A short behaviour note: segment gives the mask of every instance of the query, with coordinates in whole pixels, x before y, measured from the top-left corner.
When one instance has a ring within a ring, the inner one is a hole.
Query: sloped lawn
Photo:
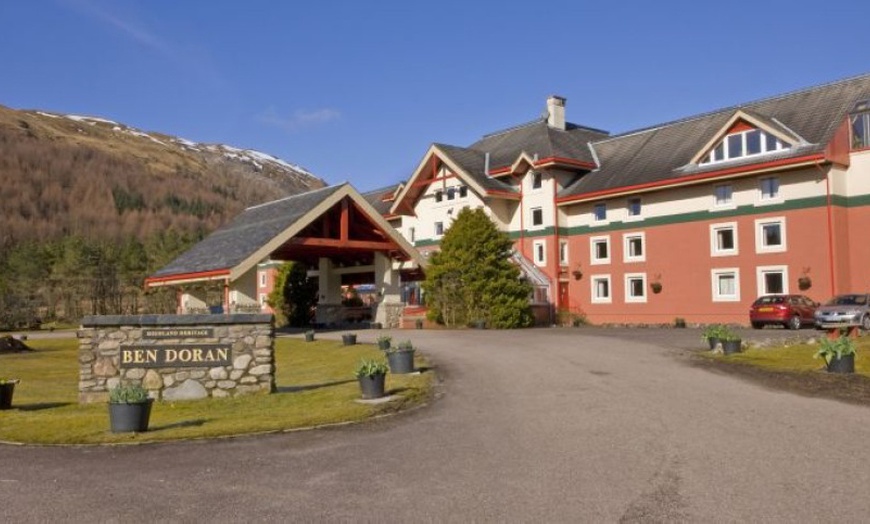
[[[136,434],[114,434],[109,431],[107,407],[102,403],[79,405],[77,401],[78,387],[77,339],[29,340],[34,353],[0,355],[0,378],[18,378],[22,381],[16,386],[12,410],[0,410],[0,441],[48,444],[78,444],[163,441],[181,439],[216,437],[285,430],[335,423],[360,421],[373,416],[426,402],[430,395],[434,377],[432,371],[416,375],[387,375],[386,391],[397,396],[395,401],[374,405],[355,402],[361,395],[353,372],[360,358],[383,358],[382,353],[373,345],[342,346],[341,341],[321,340],[307,343],[300,339],[280,338],[276,340],[276,370],[277,393],[226,399],[214,399],[154,403],[148,432]],[[427,365],[418,352],[415,363],[418,368]]]

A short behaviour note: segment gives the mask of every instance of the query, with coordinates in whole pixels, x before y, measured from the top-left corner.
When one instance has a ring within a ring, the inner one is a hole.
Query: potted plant
[[[15,385],[19,383],[19,379],[0,379],[0,409],[11,409],[12,401]]]
[[[424,325],[424,323],[423,319],[416,319],[415,322],[415,328],[418,329],[423,329]]]
[[[709,349],[712,350],[716,348],[720,341],[720,337],[723,331],[724,327],[720,324],[714,324],[706,327],[702,333],[702,337],[709,345]]]
[[[391,373],[396,374],[405,374],[414,372],[414,355],[415,349],[410,341],[404,341],[399,343],[396,348],[392,348],[387,351],[387,357]]]
[[[580,265],[578,263],[578,265],[572,272],[572,274],[575,280],[579,280],[582,278],[583,274],[582,270]]]
[[[305,341],[308,342],[313,342],[315,339],[315,331],[313,330],[307,330],[305,333]]]
[[[109,407],[110,425],[112,433],[129,432],[147,432],[153,399],[149,398],[147,390],[139,384],[130,384],[128,385],[120,385],[110,390],[109,395]]]
[[[346,333],[342,335],[342,337],[343,345],[347,346],[354,345],[357,343],[357,335],[354,333]]]
[[[719,340],[722,345],[723,353],[727,355],[741,352],[742,342],[741,337],[724,326],[719,334]]]
[[[377,341],[379,349],[383,351],[389,350],[391,345],[392,337],[387,335],[383,335],[378,337]]]
[[[812,280],[809,274],[810,270],[809,266],[803,269],[802,275],[798,279],[798,286],[801,291],[805,291],[809,290],[812,286]]]
[[[363,399],[374,399],[383,397],[385,393],[385,377],[388,370],[387,364],[378,360],[362,359],[356,369],[354,376],[358,379]]]
[[[655,294],[659,294],[662,290],[662,286],[661,282],[656,281],[650,283],[650,287],[653,293]]]
[[[851,338],[845,335],[841,335],[836,340],[822,339],[819,350],[815,353],[814,358],[823,358],[826,363],[827,372],[838,373],[854,373],[854,361],[856,350],[855,344]]]

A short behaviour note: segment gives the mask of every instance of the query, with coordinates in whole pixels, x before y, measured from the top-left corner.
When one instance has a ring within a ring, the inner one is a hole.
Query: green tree
[[[309,325],[312,319],[312,311],[317,302],[318,284],[315,280],[308,278],[306,266],[299,262],[286,262],[279,267],[274,288],[267,299],[267,303],[272,307],[276,315],[276,325],[283,325],[288,324],[295,327],[301,327]]]
[[[465,325],[475,321],[484,320],[490,325],[497,328],[509,328],[526,327],[532,324],[533,319],[529,305],[531,286],[520,278],[520,269],[509,260],[512,250],[512,241],[495,226],[482,209],[471,210],[466,208],[461,211],[441,241],[440,251],[434,254],[426,271],[427,277],[423,285],[430,308],[429,317],[450,326]]]

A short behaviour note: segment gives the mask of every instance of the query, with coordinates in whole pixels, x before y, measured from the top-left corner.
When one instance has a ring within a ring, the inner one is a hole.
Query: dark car
[[[870,294],[863,293],[859,294],[845,294],[835,296],[823,306],[818,308],[815,315],[815,324],[817,329],[823,329],[852,326],[860,326],[865,331],[870,330]]]
[[[778,324],[790,329],[800,329],[802,325],[812,325],[815,321],[814,314],[819,304],[803,295],[767,295],[758,298],[752,305],[750,311],[750,321],[753,328],[759,329],[768,324]]]

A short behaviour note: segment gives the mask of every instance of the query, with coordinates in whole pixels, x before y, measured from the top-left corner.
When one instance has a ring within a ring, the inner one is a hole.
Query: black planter
[[[375,399],[383,397],[385,394],[385,374],[379,374],[371,377],[363,376],[358,378],[359,383],[361,390],[363,399]]]
[[[388,363],[390,368],[390,372],[394,374],[405,374],[414,372],[414,351],[397,351],[388,353],[387,354]]]
[[[418,319],[415,321],[415,325],[416,329],[423,329],[423,321],[422,319]]]
[[[313,333],[305,333],[305,341],[308,342],[313,342],[315,339],[315,334]]]
[[[119,403],[121,404],[109,403],[110,428],[113,433],[132,432],[144,432],[148,430],[151,408],[153,401],[154,400],[150,399],[144,403],[127,404]]]
[[[736,340],[725,340],[721,341],[723,352],[725,355],[741,352],[742,340],[738,339]]]
[[[11,409],[15,384],[14,382],[0,385],[0,409],[6,410]]]
[[[390,349],[391,343],[389,340],[379,340],[378,342],[378,346],[380,350],[385,351],[389,349]]]
[[[853,354],[845,355],[839,358],[835,356],[827,364],[827,371],[833,373],[854,373],[854,352]]]
[[[357,343],[357,335],[355,334],[344,334],[343,336],[342,334],[342,339],[343,343],[345,346],[354,345]]]
[[[472,327],[475,329],[485,329],[486,327],[486,322],[483,320],[477,320],[472,322]]]
[[[718,344],[719,343],[719,339],[715,337],[708,337],[707,340],[709,347],[710,350],[714,350]]]

